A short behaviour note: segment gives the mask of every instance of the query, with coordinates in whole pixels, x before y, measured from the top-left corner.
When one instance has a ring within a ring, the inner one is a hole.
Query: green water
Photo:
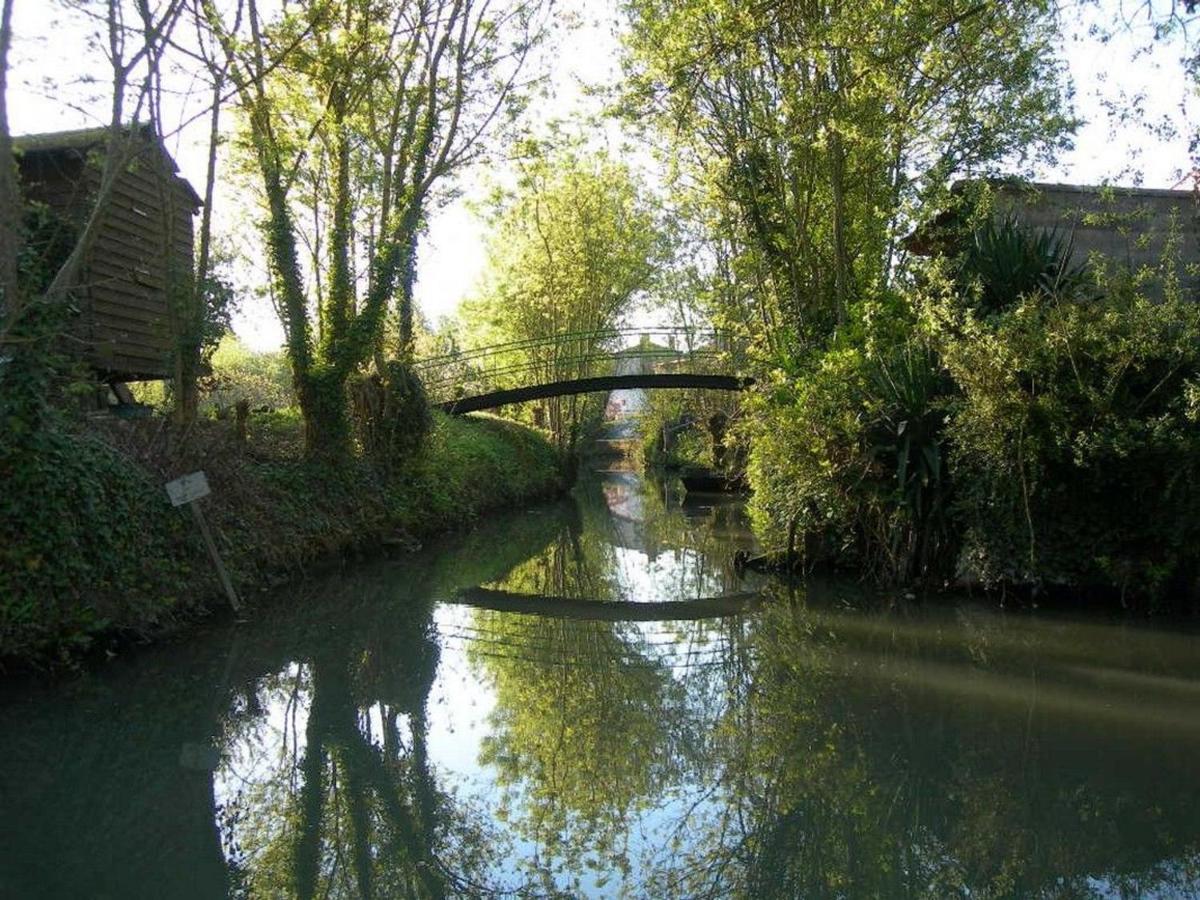
[[[582,486],[573,501],[499,517],[466,534],[411,555],[329,573],[282,592],[244,623],[221,621],[53,688],[10,687],[0,699],[0,896],[21,898],[568,896],[693,897],[1200,897],[1200,636],[1185,624],[1000,611],[980,602],[914,604],[827,581],[796,588],[738,577],[727,564],[735,549],[754,547],[737,503],[691,501],[630,475],[611,474]]]

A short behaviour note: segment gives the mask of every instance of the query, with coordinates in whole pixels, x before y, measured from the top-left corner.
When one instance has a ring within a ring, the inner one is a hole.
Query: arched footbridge
[[[700,389],[739,391],[752,387],[754,380],[739,373],[741,354],[723,333],[680,328],[612,330],[564,333],[548,338],[512,342],[467,350],[453,350],[416,360],[414,366],[434,406],[454,415],[497,408],[505,405],[587,393],[642,389]]]

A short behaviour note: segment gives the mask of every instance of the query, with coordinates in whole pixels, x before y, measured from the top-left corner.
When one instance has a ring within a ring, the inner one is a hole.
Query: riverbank
[[[249,607],[260,591],[298,577],[317,562],[387,546],[410,548],[429,535],[466,526],[483,513],[558,493],[564,486],[555,451],[538,431],[488,417],[457,418],[436,414],[422,456],[386,475],[359,458],[336,466],[303,460],[298,416],[274,413],[251,417],[244,442],[229,422],[207,422],[182,432],[160,419],[103,421],[85,430],[61,430],[42,438],[37,453],[0,455],[0,614],[0,659],[5,667],[69,665],[89,653],[109,652],[122,641],[154,639],[227,604],[189,513],[170,507],[162,484],[183,473],[204,470],[213,492],[201,502],[238,592]]]

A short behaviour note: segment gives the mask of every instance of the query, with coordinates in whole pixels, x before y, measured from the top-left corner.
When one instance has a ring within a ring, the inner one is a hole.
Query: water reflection
[[[741,581],[728,563],[736,548],[753,549],[738,506],[717,498],[696,501],[629,475],[609,475],[566,503],[508,517],[412,557],[314,581],[240,626],[217,626],[179,646],[155,649],[54,691],[14,690],[0,705],[0,895],[27,897],[367,897],[520,896],[773,897],[840,896],[1125,897],[1200,896],[1200,638],[1125,623],[1004,615],[981,606],[891,607],[843,584],[811,583],[801,590]],[[698,599],[729,615],[687,619],[677,604]]]

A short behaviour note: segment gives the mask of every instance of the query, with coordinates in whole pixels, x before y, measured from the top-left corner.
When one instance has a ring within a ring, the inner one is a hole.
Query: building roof
[[[994,179],[989,182],[997,188],[1005,188],[1035,192],[1039,191],[1093,195],[1109,192],[1125,196],[1156,197],[1181,200],[1197,196],[1193,190],[1135,187],[1116,185],[1082,185],[1052,182],[1025,182],[1008,179]],[[953,188],[960,190],[960,186],[971,182],[957,182]]]
[[[96,148],[103,148],[110,136],[110,128],[106,126],[89,128],[21,135],[12,137],[13,150],[20,154],[50,154],[69,151],[86,151]],[[162,157],[169,165],[171,171],[197,207],[202,206],[204,202],[188,181],[178,174],[178,166],[159,140],[154,141]],[[154,140],[150,127],[142,122],[131,126],[123,126],[122,131],[128,134],[135,129],[143,139]]]

